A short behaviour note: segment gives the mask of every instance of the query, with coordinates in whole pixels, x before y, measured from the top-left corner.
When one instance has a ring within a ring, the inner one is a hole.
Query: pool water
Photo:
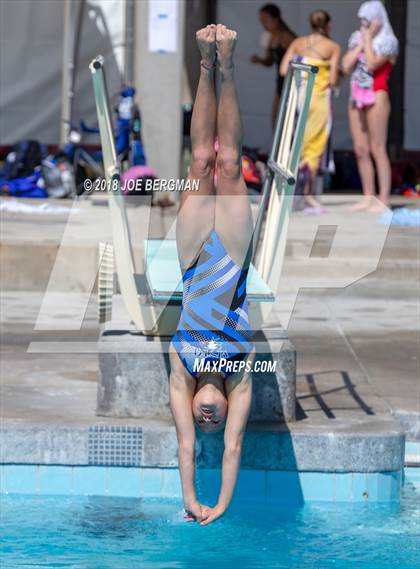
[[[381,569],[414,569],[419,567],[420,559],[418,554],[420,509],[420,493],[412,483],[405,483],[400,504],[358,503],[307,503],[300,507],[243,505],[234,506],[222,519],[207,527],[183,522],[180,501],[106,497],[6,495],[1,496],[2,544],[0,566],[4,569],[28,568],[117,569],[180,568],[245,569],[249,568],[320,569],[324,568]]]

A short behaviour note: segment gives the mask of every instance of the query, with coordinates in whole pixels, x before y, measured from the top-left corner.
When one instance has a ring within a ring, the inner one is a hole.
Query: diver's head
[[[261,25],[269,32],[273,32],[280,28],[282,22],[281,13],[280,9],[274,4],[266,4],[260,8],[259,13],[259,17]]]
[[[310,15],[309,20],[311,28],[313,33],[318,33],[325,36],[325,37],[329,37],[331,29],[331,18],[328,12],[324,10],[314,10]]]
[[[197,377],[197,389],[193,400],[192,407],[194,418],[196,423],[203,432],[215,432],[219,430],[223,427],[226,418],[228,405],[224,389],[224,381],[221,374],[211,373],[201,374]]]
[[[383,4],[378,0],[369,0],[362,3],[358,11],[358,17],[360,21],[362,27],[369,28],[375,20],[380,28],[388,22],[388,16],[385,8]]]

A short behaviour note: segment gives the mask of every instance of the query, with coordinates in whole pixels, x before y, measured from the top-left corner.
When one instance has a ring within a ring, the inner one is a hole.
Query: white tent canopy
[[[67,96],[62,90],[63,53],[65,42],[65,12],[66,2],[46,0],[2,0],[0,21],[1,55],[0,144],[11,144],[21,139],[35,138],[46,144],[59,143],[61,126],[60,121],[62,96]],[[73,118],[76,123],[82,118],[88,123],[96,123],[95,109],[88,64],[97,53],[101,53],[106,57],[111,99],[121,88],[123,78],[124,46],[124,2],[120,0],[89,0],[85,2],[79,37],[77,67],[75,71]],[[71,34],[75,34],[77,3],[72,0],[70,20],[66,23]]]
[[[26,138],[35,138],[44,143],[57,144],[60,140],[62,100],[62,90],[65,0],[0,0],[0,63],[0,144],[11,144]],[[96,123],[93,97],[88,68],[89,61],[100,52],[105,58],[111,103],[120,90],[123,81],[125,29],[125,0],[86,0],[78,44],[77,67],[75,71],[73,118],[76,123],[81,119],[92,124]],[[261,27],[258,21],[258,9],[265,0],[224,0],[217,3],[218,18],[235,24],[241,37],[238,47],[237,77],[245,130],[245,142],[250,145],[271,147],[270,109],[274,85],[274,69],[269,70],[250,65],[249,54],[258,50]],[[143,36],[148,33],[144,20],[151,3],[159,0],[135,0],[137,15],[134,59],[145,131],[145,139],[152,165],[160,171],[165,168],[160,150],[169,136],[175,135],[178,130],[179,116],[169,132],[164,125],[155,123],[159,116],[152,106],[162,99],[165,110],[164,121],[171,120],[179,96],[175,88],[163,93],[167,85],[173,85],[175,70],[179,69],[172,53],[160,58],[158,65],[164,65],[156,72],[156,60],[147,55],[147,41]],[[420,21],[420,1],[408,0],[405,90],[405,149],[420,149],[420,116],[417,109],[420,98],[420,75],[416,72],[420,55],[419,31]],[[347,0],[341,3],[334,0],[319,0],[316,8],[325,8],[333,16],[333,36],[345,47],[349,34],[357,24],[356,14],[359,0]],[[313,8],[313,0],[281,0],[280,4],[285,20],[299,34],[308,33],[307,16]],[[335,101],[334,146],[341,149],[352,148],[347,121],[347,82],[343,82],[341,96]],[[154,157],[155,133],[156,128],[167,131],[161,137]],[[74,15],[75,7],[80,0],[69,0]],[[182,59],[182,40],[178,44],[178,56]],[[184,0],[173,0],[181,11]],[[168,172],[173,173],[176,159]],[[146,76],[148,86],[143,85]]]

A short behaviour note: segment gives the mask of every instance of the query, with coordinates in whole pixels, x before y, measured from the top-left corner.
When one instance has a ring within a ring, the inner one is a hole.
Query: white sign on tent
[[[177,51],[177,28],[178,24],[177,3],[172,0],[149,0],[148,40],[148,49],[152,52],[168,53]]]

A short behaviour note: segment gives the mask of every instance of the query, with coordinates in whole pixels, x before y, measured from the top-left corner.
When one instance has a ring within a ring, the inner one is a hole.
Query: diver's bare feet
[[[372,201],[372,205],[366,210],[370,213],[383,213],[388,207],[388,205],[379,199],[376,199]]]
[[[233,56],[237,38],[237,32],[229,29],[225,26],[219,23],[216,28],[216,40],[217,56],[220,70],[222,75],[227,72],[233,69]]]
[[[201,55],[202,61],[201,59],[202,66],[206,69],[210,69],[214,67],[216,58],[216,25],[212,24],[197,31],[196,35],[196,39]]]
[[[349,210],[354,212],[359,211],[366,210],[370,208],[373,202],[373,196],[365,196],[358,202],[349,209]]]
[[[322,209],[322,205],[313,195],[309,194],[308,194],[304,196],[305,200],[309,207],[314,208],[318,208]]]

